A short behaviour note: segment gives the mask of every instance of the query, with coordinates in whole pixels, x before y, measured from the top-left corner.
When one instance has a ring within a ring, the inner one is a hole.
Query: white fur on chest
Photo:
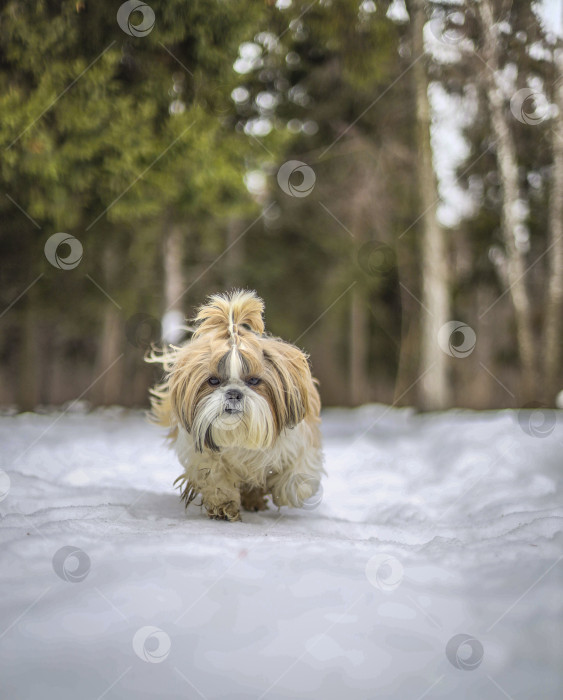
[[[312,447],[310,427],[303,421],[292,429],[285,429],[271,447],[266,449],[249,449],[241,447],[222,447],[219,453],[206,449],[202,453],[196,451],[193,437],[180,426],[175,445],[176,452],[188,478],[197,481],[203,472],[211,470],[217,478],[220,474],[236,482],[257,486],[264,486],[270,474],[280,474],[284,472],[309,474],[316,473],[320,476],[322,469],[322,454],[320,448]]]

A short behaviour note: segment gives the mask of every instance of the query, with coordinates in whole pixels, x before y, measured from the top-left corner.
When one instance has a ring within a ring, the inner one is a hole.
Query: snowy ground
[[[186,514],[170,483],[180,472],[174,456],[162,444],[160,431],[146,424],[141,414],[115,409],[100,412],[12,416],[1,418],[0,507],[0,699],[7,700],[182,698],[250,698],[397,699],[446,698],[486,700],[562,697],[563,520],[562,493],[563,415],[552,413],[538,429],[514,412],[484,413],[460,412],[419,417],[408,411],[371,406],[353,411],[328,411],[324,417],[327,478],[319,507],[305,511],[272,509],[263,514],[243,514],[243,523],[210,522],[193,503]]]

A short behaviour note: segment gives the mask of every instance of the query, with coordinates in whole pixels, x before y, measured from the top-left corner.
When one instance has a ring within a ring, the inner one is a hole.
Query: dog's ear
[[[187,432],[191,432],[198,404],[206,395],[213,392],[213,387],[209,386],[206,380],[209,372],[208,364],[210,351],[208,343],[195,340],[188,343],[180,349],[174,366],[169,376],[169,381],[172,407],[177,418]]]
[[[180,425],[189,433],[192,429],[197,404],[205,395],[213,391],[206,381],[208,374],[209,352],[209,342],[203,340],[187,342],[184,346],[168,350],[160,354],[153,353],[147,358],[148,362],[157,363],[162,365],[166,374],[164,382],[157,386],[151,391],[152,415],[155,420],[162,425],[167,425],[172,428],[171,434],[177,432],[176,426]]]
[[[280,428],[292,428],[309,415],[318,415],[320,404],[318,393],[309,366],[307,355],[293,345],[276,338],[268,338],[263,340],[263,352],[264,360],[272,395],[277,422]]]

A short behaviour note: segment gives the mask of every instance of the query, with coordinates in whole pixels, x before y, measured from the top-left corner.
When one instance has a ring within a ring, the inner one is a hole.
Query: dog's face
[[[283,429],[293,427],[303,419],[309,410],[310,393],[316,391],[312,381],[306,356],[296,347],[274,338],[265,337],[249,328],[238,326],[226,333],[209,331],[198,336],[180,350],[170,374],[170,395],[174,412],[179,422],[193,437],[197,451],[203,451],[204,447],[217,451],[224,447],[243,447],[251,449],[270,448]]]

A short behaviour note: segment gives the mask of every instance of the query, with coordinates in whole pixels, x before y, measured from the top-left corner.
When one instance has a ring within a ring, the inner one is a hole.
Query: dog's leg
[[[240,521],[240,515],[241,496],[239,488],[234,485],[223,478],[215,479],[211,477],[206,480],[200,487],[200,491],[202,496],[202,504],[206,509],[209,517],[215,519],[219,519],[231,521]]]
[[[201,454],[195,451],[193,441],[184,430],[180,430],[178,443],[176,447],[179,458],[185,469],[185,474],[177,479],[182,488],[182,496],[187,506],[196,495],[201,494],[201,503],[205,508],[210,518],[234,521],[240,520],[240,492],[236,477],[221,457],[214,453]]]
[[[267,489],[272,495],[273,501],[277,506],[288,505],[294,507],[302,507],[304,502],[316,495],[320,487],[321,478],[323,473],[322,462],[322,454],[319,448],[310,447],[303,450],[293,462],[280,470],[273,470],[267,477]]]
[[[254,512],[268,509],[267,501],[265,497],[264,489],[257,487],[247,487],[242,489],[241,490],[241,501],[242,505],[245,510]]]

